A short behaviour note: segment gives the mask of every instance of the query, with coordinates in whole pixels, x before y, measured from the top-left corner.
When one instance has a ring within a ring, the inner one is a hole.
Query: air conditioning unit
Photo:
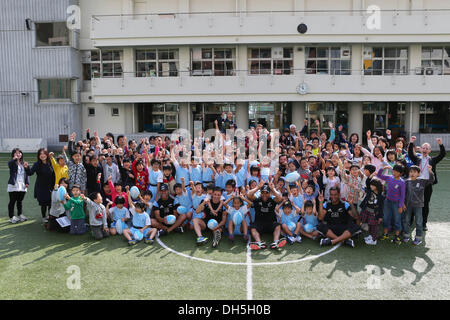
[[[434,73],[434,68],[431,67],[427,67],[425,70],[425,74],[428,75],[433,75]]]
[[[272,47],[271,52],[273,60],[274,59],[282,59],[283,57],[283,48],[281,47]]]
[[[113,116],[119,116],[119,108],[113,108],[111,109],[112,115]]]
[[[373,48],[371,47],[364,47],[363,52],[363,59],[370,60],[373,58]]]
[[[424,73],[424,68],[422,67],[416,67],[415,70],[415,74],[418,75],[423,75]]]
[[[344,46],[346,47],[341,47],[341,59],[346,60],[350,60],[351,58],[351,48],[348,46]]]

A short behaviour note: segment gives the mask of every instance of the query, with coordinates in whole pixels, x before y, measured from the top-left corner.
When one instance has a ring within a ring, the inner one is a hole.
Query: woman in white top
[[[16,148],[12,150],[11,157],[12,159],[8,162],[8,166],[10,171],[10,177],[8,183],[7,191],[9,195],[10,200],[8,206],[8,211],[11,224],[12,223],[16,223],[20,221],[26,221],[27,219],[22,213],[22,202],[27,191],[29,183],[29,179],[25,169],[28,168],[28,163],[23,161],[23,155],[20,149]],[[14,214],[14,206],[17,205],[17,218]]]

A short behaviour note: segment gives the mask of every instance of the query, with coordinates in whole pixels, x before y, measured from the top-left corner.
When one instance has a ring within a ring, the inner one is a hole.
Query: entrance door
[[[387,118],[385,114],[375,113],[366,113],[364,114],[363,115],[363,140],[366,145],[367,143],[366,133],[369,129],[373,135],[378,131],[384,132],[387,126]]]

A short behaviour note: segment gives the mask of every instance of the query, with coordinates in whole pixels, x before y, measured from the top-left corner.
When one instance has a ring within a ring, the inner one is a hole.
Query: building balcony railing
[[[428,42],[447,42],[450,31],[448,24],[450,17],[450,10],[441,9],[421,10],[380,10],[380,25],[370,23],[373,12],[340,10],[228,12],[166,13],[156,14],[92,15],[91,36],[95,47],[197,44],[263,43],[281,43],[366,42]],[[296,29],[301,22],[307,26],[307,30],[303,35]]]
[[[94,102],[107,103],[158,102],[219,101],[321,101],[329,99],[336,101],[396,101],[442,101],[450,98],[450,89],[447,76],[443,75],[428,76],[424,74],[416,74],[411,71],[406,74],[378,75],[365,75],[363,70],[352,70],[352,75],[308,74],[303,71],[295,70],[293,75],[249,75],[248,70],[235,71],[234,76],[190,76],[190,71],[179,71],[177,77],[135,77],[135,73],[123,73],[122,77],[110,78],[94,78],[91,82]]]

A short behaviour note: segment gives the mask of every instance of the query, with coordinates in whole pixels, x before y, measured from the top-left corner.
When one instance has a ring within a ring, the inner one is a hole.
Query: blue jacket
[[[8,181],[8,184],[13,185],[15,185],[17,177],[18,167],[17,162],[13,159],[8,162],[8,166],[10,170],[10,177]],[[29,184],[29,179],[28,175],[25,169],[25,184]]]

